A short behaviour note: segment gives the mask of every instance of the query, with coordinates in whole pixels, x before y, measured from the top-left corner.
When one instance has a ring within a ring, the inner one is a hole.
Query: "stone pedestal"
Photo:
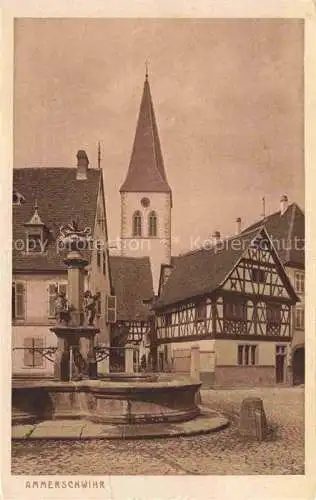
[[[70,361],[70,355],[69,344],[64,337],[58,337],[57,344],[57,350],[55,354],[54,369],[54,377],[62,381],[69,381]]]
[[[200,380],[200,350],[199,346],[195,344],[191,348],[190,369],[190,375],[193,380],[197,382],[201,381]]]
[[[92,327],[77,326],[57,326],[51,329],[56,335],[58,339],[58,348],[56,352],[54,366],[54,374],[55,378],[65,381],[69,381],[71,373],[74,379],[81,378],[97,378],[97,365],[94,348],[94,343],[95,335],[99,333],[99,329]],[[72,370],[70,370],[70,348],[72,348],[74,365]]]
[[[125,372],[128,373],[133,373],[134,371],[133,349],[131,346],[126,346],[125,351]]]
[[[252,397],[247,397],[242,402],[240,413],[239,431],[242,436],[261,441],[266,437],[267,433],[267,423],[262,401],[260,398]]]

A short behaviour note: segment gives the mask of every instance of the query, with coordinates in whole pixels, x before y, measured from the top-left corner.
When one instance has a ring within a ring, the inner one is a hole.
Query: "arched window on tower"
[[[133,213],[133,236],[136,237],[140,237],[142,234],[142,218],[140,210]]]
[[[149,215],[149,237],[156,237],[157,235],[157,217],[156,212],[152,211]]]

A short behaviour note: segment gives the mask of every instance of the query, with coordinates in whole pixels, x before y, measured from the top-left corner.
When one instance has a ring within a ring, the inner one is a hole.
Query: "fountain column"
[[[62,310],[58,318],[56,327],[50,329],[57,335],[58,341],[55,359],[54,373],[55,377],[61,380],[69,380],[70,376],[70,347],[72,347],[73,357],[72,373],[75,379],[84,377],[93,378],[97,378],[97,366],[94,347],[94,342],[95,336],[100,330],[93,326],[93,319],[88,325],[85,321],[84,300],[84,279],[85,267],[88,263],[81,253],[78,249],[87,248],[87,234],[76,227],[72,226],[66,227],[67,233],[63,239],[64,247],[71,249],[64,261],[67,267],[68,275],[68,304],[70,309],[68,311]]]
[[[83,325],[84,321],[83,299],[84,289],[84,268],[89,262],[83,258],[81,254],[77,251],[72,250],[64,261],[68,269],[68,298],[72,307],[70,323],[71,326],[79,326]]]

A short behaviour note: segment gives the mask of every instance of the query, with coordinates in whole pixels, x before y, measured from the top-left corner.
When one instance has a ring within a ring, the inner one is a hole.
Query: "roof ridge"
[[[148,256],[143,256],[135,257],[131,256],[117,255],[110,255],[110,258],[124,259],[127,260],[146,260],[150,261],[150,257]]]
[[[266,229],[263,223],[262,225],[241,233],[239,233],[235,235],[228,236],[222,239],[218,242],[212,245],[208,248],[202,246],[193,250],[189,250],[183,253],[176,256],[172,256],[172,258],[176,258],[183,257],[187,255],[192,255],[202,251],[205,251],[216,250],[217,247],[221,246],[222,241],[223,242],[227,242],[241,238],[243,238],[248,235],[252,233],[256,233],[263,229],[263,228]]]

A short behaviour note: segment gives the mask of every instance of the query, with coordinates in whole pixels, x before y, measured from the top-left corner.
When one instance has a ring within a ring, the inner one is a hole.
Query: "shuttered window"
[[[44,363],[44,359],[41,352],[35,349],[42,349],[44,346],[44,342],[43,338],[39,337],[35,338],[35,337],[24,338],[24,366],[29,367],[43,367]]]
[[[106,322],[109,323],[115,323],[116,321],[117,312],[116,309],[116,296],[106,296]]]
[[[295,315],[295,325],[296,329],[298,329],[303,330],[305,321],[304,318],[304,309],[302,308],[296,308]]]
[[[25,283],[15,281],[12,285],[12,319],[25,319],[26,309],[26,287]]]

